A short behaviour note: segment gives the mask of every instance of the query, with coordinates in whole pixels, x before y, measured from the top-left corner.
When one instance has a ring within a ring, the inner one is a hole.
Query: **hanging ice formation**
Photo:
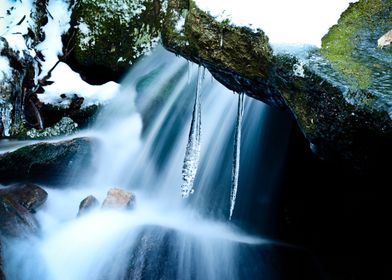
[[[201,92],[202,82],[204,78],[204,68],[200,66],[198,69],[197,81],[195,102],[194,104],[191,124],[188,141],[186,148],[185,156],[183,165],[182,174],[183,182],[181,186],[181,193],[182,197],[186,198],[195,191],[193,187],[198,167],[200,152],[201,126],[201,103],[200,96]]]
[[[234,143],[233,159],[232,170],[231,186],[230,205],[230,214],[229,219],[231,220],[233,213],[235,205],[237,193],[239,176],[240,161],[240,157],[241,137],[242,123],[244,108],[244,93],[240,93],[238,99],[237,121],[236,125]]]
[[[2,126],[3,130],[3,136],[10,136],[10,132],[12,120],[11,119],[11,114],[13,107],[11,104],[0,101],[0,126]],[[1,137],[1,133],[0,131],[0,135]]]

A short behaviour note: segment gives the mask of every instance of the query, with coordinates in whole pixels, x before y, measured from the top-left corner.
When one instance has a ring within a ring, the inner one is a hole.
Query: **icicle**
[[[181,191],[182,197],[186,198],[194,192],[193,186],[197,171],[199,161],[200,151],[201,125],[201,103],[200,96],[202,83],[204,75],[204,68],[200,66],[198,69],[198,73],[196,90],[196,94],[192,117],[191,125],[189,135],[183,166],[182,175],[183,179],[183,183],[181,186]]]
[[[220,46],[222,49],[223,45],[223,34],[221,31],[220,38]]]
[[[242,124],[243,115],[244,109],[244,93],[240,93],[238,99],[238,103],[237,120],[235,133],[234,146],[233,157],[232,172],[231,185],[230,208],[230,214],[229,219],[231,220],[233,213],[235,205],[238,186],[239,175],[240,161],[241,136]]]
[[[39,128],[40,129],[42,130],[44,127],[43,120],[40,113],[38,109],[32,100],[30,98],[30,104],[34,112],[35,116],[36,117]]]
[[[187,84],[189,85],[191,81],[191,73],[190,75],[191,71],[191,66],[192,66],[190,61],[188,61],[187,70]]]
[[[13,107],[11,104],[8,104],[0,103],[0,120],[2,124],[3,130],[3,136],[7,136],[6,137],[10,136],[10,131],[12,122],[11,118],[11,114]]]

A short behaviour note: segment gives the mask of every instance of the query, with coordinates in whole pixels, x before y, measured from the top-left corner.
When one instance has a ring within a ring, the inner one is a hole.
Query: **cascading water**
[[[49,196],[46,206],[36,214],[43,228],[40,236],[26,240],[9,240],[4,244],[5,258],[5,269],[8,279],[73,280],[120,279],[255,279],[264,276],[268,279],[272,279],[262,260],[260,245],[265,243],[264,239],[248,236],[228,223],[226,214],[229,209],[231,167],[229,163],[233,154],[233,134],[237,114],[237,130],[241,130],[241,115],[244,110],[244,119],[249,119],[248,123],[263,118],[264,106],[258,102],[249,102],[245,110],[241,94],[239,107],[240,111],[236,111],[236,98],[222,86],[215,82],[201,84],[202,74],[193,67],[189,69],[190,82],[188,84],[187,63],[162,49],[158,49],[155,53],[135,66],[122,84],[122,89],[114,101],[105,108],[98,117],[95,126],[80,135],[98,138],[101,144],[90,167],[83,166],[87,173],[81,178],[69,178],[64,174],[65,185],[60,190],[47,185]],[[80,218],[75,218],[80,200],[91,194],[102,200],[110,187],[120,187],[128,189],[136,194],[136,208],[128,212],[100,209]],[[198,150],[200,145],[204,147],[194,159],[199,168],[193,180],[198,187],[190,200],[183,200],[177,189],[182,183],[181,168],[188,143],[189,125],[192,121],[199,127],[195,132],[200,141],[191,149]],[[258,143],[259,133],[249,133],[245,128],[243,140]],[[244,149],[246,160],[252,163],[254,152]],[[235,152],[235,172],[239,172],[239,153]],[[263,121],[255,121],[251,131],[259,131],[254,127],[262,127]],[[200,140],[200,119],[203,113],[203,136]],[[197,90],[196,105],[192,108],[195,86]],[[203,92],[203,110],[200,106],[200,92]],[[237,132],[235,151],[239,148],[239,136]],[[248,165],[246,172],[250,174],[251,169]],[[193,120],[189,120],[193,110]]]

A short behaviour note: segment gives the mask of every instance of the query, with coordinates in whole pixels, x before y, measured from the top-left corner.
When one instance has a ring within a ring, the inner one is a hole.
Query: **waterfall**
[[[203,84],[204,75],[203,71],[170,53],[159,47],[152,55],[138,62],[124,80],[117,97],[100,112],[92,128],[80,132],[79,136],[94,137],[101,143],[95,153],[91,166],[83,166],[86,175],[74,179],[71,174],[64,174],[64,184],[59,188],[48,184],[45,188],[49,194],[47,204],[36,214],[43,232],[38,236],[27,240],[8,240],[3,245],[5,269],[8,279],[36,280],[169,279],[211,280],[216,279],[253,279],[272,274],[264,264],[265,245],[271,243],[262,237],[253,235],[227,221],[229,206],[232,154],[237,155],[236,172],[243,167],[241,181],[236,177],[236,185],[251,195],[238,197],[236,215],[246,221],[253,218],[253,210],[240,205],[255,204],[263,214],[269,203],[257,204],[261,193],[264,189],[264,182],[255,178],[260,172],[257,167],[262,165],[262,136],[265,114],[265,105],[250,99],[244,108],[243,95],[237,107],[235,95],[208,76]],[[96,210],[83,217],[76,218],[80,201],[89,195],[94,195],[101,203],[110,187],[120,187],[135,193],[136,205],[133,211]],[[197,185],[197,191],[187,201],[178,196],[178,188],[183,182],[184,151],[189,149],[191,137],[196,138],[191,150],[197,152],[194,163],[198,170],[192,170],[192,185]],[[239,132],[236,137],[236,146],[233,152],[233,130],[240,131],[242,112],[244,117],[242,158],[251,165],[239,164]],[[273,174],[270,163],[262,168],[264,173]],[[203,117],[203,138],[200,137],[201,114]],[[203,91],[203,107],[200,106],[200,92]]]
[[[230,212],[229,219],[231,220],[233,213],[235,205],[238,187],[239,176],[240,164],[240,156],[241,142],[242,124],[244,109],[244,95],[242,92],[238,97],[237,121],[236,123],[234,143],[233,161],[232,168],[231,188],[230,201]]]
[[[196,91],[191,124],[189,135],[188,142],[186,149],[182,173],[183,179],[183,183],[181,186],[181,191],[182,197],[186,198],[194,192],[194,182],[197,172],[200,154],[201,128],[201,92],[202,82],[204,78],[204,69],[201,65],[198,70],[197,79]]]

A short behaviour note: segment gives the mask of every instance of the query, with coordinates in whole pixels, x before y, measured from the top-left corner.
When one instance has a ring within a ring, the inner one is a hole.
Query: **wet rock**
[[[72,140],[56,142],[43,142],[36,144],[23,147],[11,152],[0,155],[0,182],[8,182],[32,179],[40,181],[51,180],[51,183],[61,183],[65,174],[72,172],[73,176],[78,176],[83,170],[82,166],[88,166],[93,157],[93,151],[95,150],[97,143],[93,138],[77,138]]]
[[[109,208],[128,209],[133,208],[135,203],[135,195],[132,193],[119,188],[113,188],[108,191],[107,196],[104,201],[102,205],[102,208]]]
[[[85,80],[94,83],[102,83],[109,80],[118,79],[134,62],[152,49],[157,44],[160,39],[161,22],[163,15],[161,1],[157,0],[148,0],[144,1],[136,0],[118,0],[109,2],[105,0],[87,0],[85,1],[77,1],[72,11],[71,20],[71,28],[66,37],[64,46],[71,46],[72,50],[66,58],[68,64],[82,74]]]
[[[82,200],[79,206],[79,210],[77,216],[79,217],[84,215],[91,211],[99,206],[99,202],[98,199],[91,195]]]
[[[21,237],[38,233],[39,225],[33,214],[37,208],[45,202],[47,198],[47,194],[43,189],[36,185],[32,184],[20,184],[22,185],[17,185],[6,188],[0,189],[0,231],[2,236]]]
[[[28,183],[22,184],[17,184],[10,187],[4,189],[0,189],[0,196],[2,196],[15,201],[19,204],[24,207],[31,212],[35,212],[40,206],[44,204],[47,199],[48,193],[43,189],[36,184]]]

